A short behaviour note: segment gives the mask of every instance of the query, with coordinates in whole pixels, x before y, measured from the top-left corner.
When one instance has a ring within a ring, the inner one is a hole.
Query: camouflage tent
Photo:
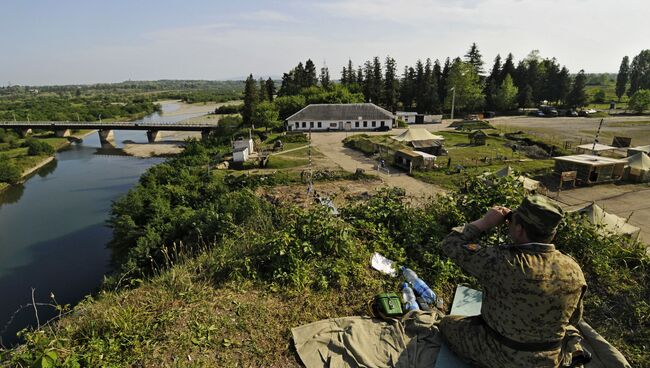
[[[629,237],[633,240],[636,240],[639,236],[641,229],[628,223],[627,220],[616,215],[608,213],[595,203],[592,203],[584,207],[574,211],[584,215],[594,224],[602,226],[601,231],[604,234],[611,234],[624,235]]]
[[[627,180],[637,182],[650,182],[650,158],[646,153],[640,152],[636,154],[627,158],[628,164],[626,167],[625,174],[624,176]]]

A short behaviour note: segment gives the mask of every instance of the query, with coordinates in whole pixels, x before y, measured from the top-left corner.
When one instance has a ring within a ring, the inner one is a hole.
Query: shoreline
[[[21,181],[17,184],[21,184],[28,180],[30,175],[34,174],[38,170],[56,159],[56,153],[70,146],[72,142],[68,141],[56,148],[54,154],[38,162],[38,163],[23,171],[21,175]],[[92,130],[88,131],[82,131],[77,134],[69,136],[72,138],[81,139],[97,131],[98,130]],[[0,183],[0,193],[5,191],[12,187],[12,184],[6,183]]]

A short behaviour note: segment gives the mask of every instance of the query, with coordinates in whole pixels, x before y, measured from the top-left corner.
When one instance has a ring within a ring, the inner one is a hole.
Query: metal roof
[[[580,155],[576,155],[566,156],[554,157],[555,160],[560,161],[565,161],[593,166],[599,166],[617,164],[627,164],[627,160],[623,159],[617,159],[585,154]]]
[[[287,118],[287,121],[307,121],[338,120],[342,121],[375,120],[391,120],[395,117],[392,113],[372,103],[361,103],[359,104],[311,104],[291,116]]]

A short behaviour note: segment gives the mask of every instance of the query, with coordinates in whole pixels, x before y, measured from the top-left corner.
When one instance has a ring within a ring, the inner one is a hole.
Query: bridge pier
[[[71,135],[71,133],[70,129],[56,129],[55,132],[56,137],[67,137]]]
[[[33,130],[30,128],[25,128],[23,129],[19,129],[19,133],[23,138],[27,136],[28,135],[33,134]]]
[[[153,143],[157,141],[158,140],[160,136],[159,131],[155,130],[148,130],[147,133],[147,138],[149,143]]]
[[[100,129],[98,130],[99,138],[101,143],[109,143],[113,141],[114,141],[114,133],[112,129]]]

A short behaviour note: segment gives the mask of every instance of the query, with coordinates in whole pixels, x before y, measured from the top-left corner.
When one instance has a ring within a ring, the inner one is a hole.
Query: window
[[[381,121],[380,123],[382,127],[385,126],[385,121]]]
[[[355,123],[355,127],[358,128],[359,128],[360,124],[358,121],[356,122]]]
[[[372,121],[372,127],[376,127],[376,121]]]
[[[299,128],[299,122],[295,122],[295,127],[298,128]]]
[[[302,128],[306,128],[306,122],[302,122]]]
[[[351,124],[351,121],[347,121],[347,124]]]
[[[314,121],[310,122],[310,128],[313,128],[314,126],[314,122],[312,122]]]
[[[322,122],[318,122],[317,125],[318,128],[322,128]]]
[[[338,126],[336,122],[331,122],[330,124],[330,128],[337,128],[337,126]]]
[[[368,126],[367,122],[368,123],[367,121],[363,121],[363,126],[364,128]]]

